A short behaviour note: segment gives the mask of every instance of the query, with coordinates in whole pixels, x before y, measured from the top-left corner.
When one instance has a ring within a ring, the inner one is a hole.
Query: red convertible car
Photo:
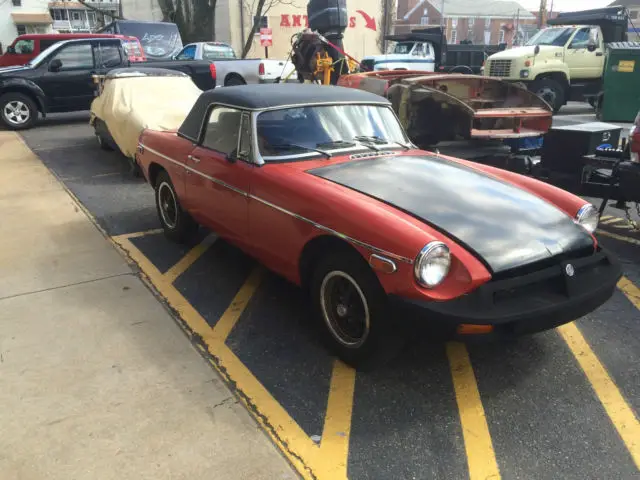
[[[529,333],[551,328],[588,314],[609,299],[621,274],[619,263],[592,236],[599,219],[595,208],[578,197],[544,183],[506,171],[421,150],[412,146],[387,99],[364,91],[331,86],[285,84],[229,87],[202,93],[178,131],[142,131],[136,158],[148,182],[154,187],[159,218],[168,237],[180,241],[202,224],[248,253],[269,268],[308,290],[316,314],[331,345],[342,359],[356,366],[366,364],[386,351],[404,325],[415,323],[444,325],[457,334],[495,336]]]

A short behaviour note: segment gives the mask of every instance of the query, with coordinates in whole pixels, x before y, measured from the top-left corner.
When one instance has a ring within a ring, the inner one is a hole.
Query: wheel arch
[[[317,261],[325,254],[329,252],[344,251],[355,253],[361,258],[367,261],[353,244],[334,235],[325,234],[317,236],[307,242],[303,248],[299,258],[298,266],[299,272],[300,284],[305,290],[309,285],[313,272],[313,268]]]
[[[31,85],[29,82],[23,81],[25,82],[8,82],[3,84],[0,88],[0,97],[9,93],[20,93],[30,98],[36,105],[40,113],[46,114],[46,106],[44,94],[40,88],[36,84]]]
[[[151,162],[148,169],[148,180],[150,185],[154,187],[156,183],[158,176],[161,172],[167,170],[163,166],[155,162]]]
[[[569,77],[565,72],[559,71],[551,71],[549,72],[544,72],[539,74],[535,77],[535,81],[545,79],[550,79],[555,81],[561,84],[565,92],[565,98],[569,92],[570,82]]]
[[[236,72],[229,72],[225,77],[224,81],[224,85],[228,85],[226,84],[232,79],[237,79],[243,82],[243,84],[247,84],[247,83],[243,76],[240,74]]]

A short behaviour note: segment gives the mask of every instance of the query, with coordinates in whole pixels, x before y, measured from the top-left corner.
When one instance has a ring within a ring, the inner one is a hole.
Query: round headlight
[[[416,281],[422,286],[428,288],[432,288],[440,284],[446,277],[449,271],[451,261],[448,247],[443,242],[431,242],[425,246],[417,256],[414,267],[414,273]]]
[[[599,221],[599,214],[597,209],[593,205],[589,204],[585,204],[578,212],[575,217],[575,221],[582,226],[589,232],[592,233],[597,229]]]

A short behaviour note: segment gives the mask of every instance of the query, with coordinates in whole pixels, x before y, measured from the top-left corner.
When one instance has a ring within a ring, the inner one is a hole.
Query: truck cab
[[[435,52],[434,47],[431,42],[423,41],[405,40],[407,41],[399,41],[394,44],[386,55],[382,55],[365,57],[362,63],[364,67],[372,71],[389,70],[416,70],[433,72],[435,67]]]
[[[523,83],[551,105],[556,113],[568,100],[594,100],[600,90],[605,60],[605,51],[606,43],[626,40],[626,10],[622,7],[609,7],[609,8],[578,12],[567,12],[548,22],[550,26],[540,31],[529,40],[525,46],[509,49],[490,56],[487,60],[484,70],[485,75]]]

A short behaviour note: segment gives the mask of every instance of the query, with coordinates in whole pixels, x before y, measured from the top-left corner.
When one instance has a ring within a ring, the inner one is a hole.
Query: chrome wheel
[[[330,271],[322,281],[320,291],[320,303],[324,320],[331,333],[340,344],[349,348],[359,348],[365,343],[370,331],[370,313],[366,298],[362,290],[352,277],[341,271]]]
[[[22,125],[28,122],[31,116],[31,113],[28,106],[20,100],[13,100],[6,103],[3,108],[3,115],[6,121],[14,125]]]
[[[166,226],[171,229],[175,229],[178,222],[178,205],[172,187],[166,182],[162,182],[158,188],[158,200],[159,210],[163,221]]]

